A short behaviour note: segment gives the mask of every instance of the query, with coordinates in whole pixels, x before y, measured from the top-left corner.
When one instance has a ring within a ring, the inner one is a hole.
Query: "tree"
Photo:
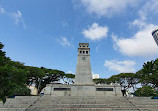
[[[140,83],[142,84],[142,86],[148,85],[152,85],[152,87],[158,87],[158,59],[154,60],[156,61],[151,60],[153,61],[149,61],[145,63],[144,62],[143,68],[136,73]]]
[[[108,84],[114,83],[112,84],[119,83],[120,83],[120,80],[119,75],[112,75],[111,77],[107,79]]]
[[[155,71],[153,73],[151,79],[151,83],[155,86],[153,87],[157,87],[158,89],[158,60],[157,58],[154,62],[154,67]]]
[[[19,95],[28,94],[29,89],[26,88],[25,84],[27,80],[27,76],[26,76],[28,73],[28,71],[24,69],[16,67],[15,64],[18,64],[16,63],[15,62],[10,60],[10,58],[6,57],[5,53],[2,49],[4,45],[0,42],[0,87],[1,85],[0,90],[0,97],[3,101],[3,104],[6,100],[6,96],[17,95],[18,92]],[[26,89],[22,94],[20,90],[21,88]],[[20,66],[20,63],[19,64]]]
[[[4,67],[0,67],[0,87],[1,85],[0,90],[0,98],[4,99],[5,100],[4,98],[6,98],[6,96],[19,95],[24,95],[19,91],[21,87],[22,88],[24,89],[24,87],[26,88],[25,84],[27,80],[26,76],[28,72],[26,70],[15,68],[17,67],[13,67],[7,64],[7,65],[2,66]],[[25,94],[28,94],[26,91]]]
[[[5,53],[7,52],[2,51],[2,50],[4,46],[0,41],[0,67],[3,66],[9,62],[10,62],[10,58],[5,56],[7,55]]]
[[[119,73],[121,74],[111,76],[111,77],[106,80],[106,83],[109,84],[114,83],[112,84],[117,84],[121,85],[121,86],[123,90],[128,89],[132,87],[135,92],[136,84],[138,84],[138,79],[136,74],[132,73]]]
[[[3,86],[5,86],[4,82],[8,82],[9,85],[9,81],[6,81],[7,79],[4,74],[4,76],[1,74],[3,74],[2,71],[3,73],[2,69],[4,69],[4,65],[5,65],[11,60],[5,56],[5,53],[7,52],[2,51],[2,50],[4,46],[0,41],[0,72],[1,70],[0,77],[0,87],[1,85],[0,90],[0,99],[4,100],[3,101],[4,104],[6,100],[5,95],[6,95],[5,92],[7,92],[6,88]]]
[[[137,74],[139,78],[139,82],[144,86],[147,85],[151,83],[151,78],[154,71],[154,61],[149,61],[146,63],[144,63],[143,67],[139,72],[138,70]]]
[[[45,87],[46,87],[46,84],[49,84],[54,81],[59,81],[60,79],[64,79],[65,76],[73,77],[73,75],[69,74],[71,75],[66,75],[65,72],[55,69],[53,70],[54,69],[49,69],[42,67],[41,68],[44,72],[45,74],[46,75],[41,78],[41,83],[40,87],[39,92]]]
[[[75,75],[73,74],[67,73],[69,74],[64,74],[63,79],[63,80],[66,84],[70,84],[74,83],[74,81]]]
[[[107,84],[107,79],[100,78],[98,79],[93,79],[94,83],[97,84]]]
[[[136,88],[135,90],[136,87],[136,84],[138,84],[138,79],[136,74],[132,73],[122,73],[118,75],[120,78],[120,85],[129,89],[130,88],[132,87],[135,92]]]
[[[137,88],[139,89],[135,91],[135,95],[138,96],[142,96],[146,97],[153,96],[157,96],[158,94],[158,92],[156,90],[149,86],[144,86],[140,88]]]
[[[29,85],[35,84],[36,88],[37,87],[39,83],[39,79],[43,79],[41,78],[45,76],[45,72],[40,68],[31,66],[25,66],[25,69],[29,71],[29,73],[27,75],[27,80],[26,84]]]
[[[11,59],[4,54],[7,52],[2,51],[2,50],[4,46],[0,41],[0,87],[0,99],[2,99],[4,103],[5,101],[7,96],[18,95],[30,95],[30,91],[27,87],[27,85],[30,85],[34,83],[37,88],[39,85],[39,80],[43,80],[41,82],[41,86],[39,91],[47,85],[45,84],[48,84],[52,82],[66,77],[67,78],[74,78],[74,75],[72,74],[66,74],[62,71],[58,70],[47,69],[43,67],[40,68],[31,66],[25,66],[24,63],[23,63],[16,61],[11,61]]]

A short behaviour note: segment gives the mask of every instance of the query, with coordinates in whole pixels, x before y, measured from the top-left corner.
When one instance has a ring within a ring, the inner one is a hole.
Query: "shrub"
[[[158,91],[157,91],[151,87],[149,86],[144,86],[140,88],[138,88],[135,92],[136,97],[137,96],[144,97],[157,96],[158,95]]]

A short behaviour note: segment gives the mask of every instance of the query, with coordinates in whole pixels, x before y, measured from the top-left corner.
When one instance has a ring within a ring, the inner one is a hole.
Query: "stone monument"
[[[48,84],[43,90],[44,96],[17,96],[13,99],[14,98],[8,98],[6,103],[4,105],[0,100],[0,111],[158,111],[158,104],[157,106],[158,101],[154,100],[153,99],[152,101],[150,97],[142,97],[144,98],[138,97],[128,98],[120,97],[121,95],[121,89],[119,85],[96,85],[93,83],[91,71],[90,58],[90,53],[89,55],[90,48],[88,47],[89,43],[80,43],[79,46],[78,51],[78,55],[76,71],[75,83],[70,85],[66,84]]]
[[[78,54],[77,64],[76,71],[75,80],[75,84],[85,84],[83,85],[88,84],[92,84],[90,85],[94,84],[92,78],[91,69],[90,60],[90,56],[89,51],[90,53],[89,43],[79,43]]]
[[[121,96],[121,87],[118,85],[98,85],[94,84],[92,77],[91,69],[90,58],[90,52],[89,43],[79,43],[78,54],[76,70],[75,80],[74,84],[47,84],[47,85],[42,91],[45,95],[58,96],[75,96],[73,97],[80,96],[90,96],[94,97],[99,96]]]
[[[76,69],[75,82],[72,86],[72,91],[71,95],[74,96],[95,96],[95,86],[93,82],[91,70],[90,59],[90,52],[89,43],[79,43],[78,53],[77,64]]]

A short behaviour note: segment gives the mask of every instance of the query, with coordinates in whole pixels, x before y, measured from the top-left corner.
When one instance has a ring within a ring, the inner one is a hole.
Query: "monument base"
[[[72,84],[71,91],[71,96],[95,96],[95,86],[93,85],[86,85],[78,84],[74,84],[73,86]]]
[[[122,96],[121,89],[122,88],[118,85],[97,85],[91,84],[87,85],[81,84],[47,84],[47,86],[43,89],[41,93],[44,93],[45,95],[58,96],[76,96],[74,97],[79,96],[98,96],[96,97],[101,96]]]

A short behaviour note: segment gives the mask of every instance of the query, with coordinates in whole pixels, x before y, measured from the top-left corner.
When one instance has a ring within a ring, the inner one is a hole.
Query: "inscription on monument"
[[[83,55],[82,60],[85,60],[85,56],[84,57]]]
[[[113,88],[96,88],[96,91],[113,91]]]
[[[54,88],[54,91],[71,91],[71,88]]]

